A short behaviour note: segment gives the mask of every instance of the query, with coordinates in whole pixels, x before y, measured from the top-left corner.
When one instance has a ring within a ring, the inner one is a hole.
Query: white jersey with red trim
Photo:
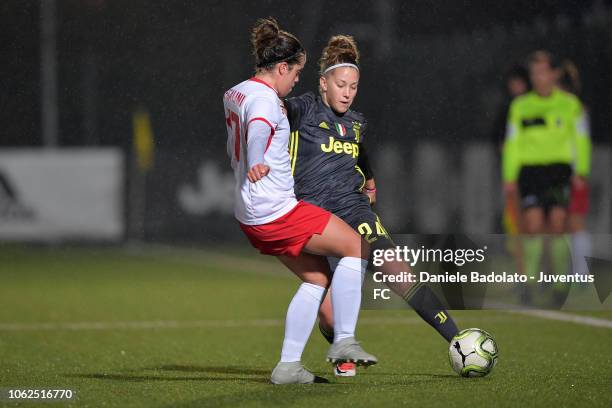
[[[224,95],[224,104],[228,136],[227,143],[227,150],[235,176],[234,211],[235,217],[242,223],[248,225],[259,225],[268,223],[288,213],[297,203],[294,192],[294,181],[292,176],[288,146],[290,126],[281,101],[273,88],[256,78],[252,78],[229,89]],[[247,154],[249,140],[248,133],[249,125],[257,121],[267,124],[270,130],[263,157],[266,165],[270,167],[270,172],[258,182],[252,184],[247,177],[249,168]]]

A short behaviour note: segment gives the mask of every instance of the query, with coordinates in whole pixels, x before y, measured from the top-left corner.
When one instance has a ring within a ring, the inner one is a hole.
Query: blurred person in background
[[[533,90],[517,98],[511,103],[502,158],[504,189],[506,196],[520,194],[521,218],[521,230],[525,235],[522,240],[526,276],[538,278],[543,251],[548,253],[552,270],[557,274],[567,274],[569,263],[569,249],[565,234],[569,201],[570,187],[583,188],[590,169],[590,141],[586,127],[586,121],[581,102],[576,96],[557,88],[560,75],[559,64],[551,53],[540,50],[531,54],[527,62]],[[560,306],[566,297],[567,286],[556,283],[553,287],[553,303]],[[525,294],[525,301],[531,302],[531,287]],[[549,239],[544,240],[543,234],[551,234]]]
[[[588,274],[588,266],[585,258],[591,256],[592,248],[591,238],[586,229],[586,217],[589,207],[589,187],[586,179],[583,185],[578,185],[572,184],[567,227],[567,232],[572,235],[572,269],[574,273],[584,274]],[[567,92],[574,94],[576,97],[581,98],[582,87],[579,70],[571,60],[565,60],[561,66],[561,72],[559,80],[559,87]],[[585,133],[590,137],[590,120],[588,107],[584,106]]]

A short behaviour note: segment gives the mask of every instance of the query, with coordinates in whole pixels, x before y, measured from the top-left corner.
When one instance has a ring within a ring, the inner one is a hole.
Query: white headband
[[[354,68],[358,71],[359,71],[359,67],[357,65],[350,63],[338,63],[340,64],[333,65],[324,70],[323,75],[327,74],[330,71],[337,68],[342,67],[350,67]]]

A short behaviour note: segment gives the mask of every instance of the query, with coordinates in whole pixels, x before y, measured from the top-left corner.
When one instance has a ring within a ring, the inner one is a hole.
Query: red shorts
[[[247,225],[240,223],[241,228],[255,248],[259,249],[262,254],[273,255],[287,255],[293,257],[297,257],[301,252],[303,248],[314,234],[321,234],[327,225],[331,216],[331,213],[321,208],[305,202],[299,201],[297,205],[290,211],[281,217],[269,223],[260,225]]]
[[[584,188],[577,189],[572,186],[570,198],[569,209],[569,214],[575,214],[586,215],[588,211],[589,207],[589,190],[588,185],[585,185]]]

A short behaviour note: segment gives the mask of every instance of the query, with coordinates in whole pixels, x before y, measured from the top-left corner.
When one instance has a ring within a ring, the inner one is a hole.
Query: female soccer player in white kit
[[[361,349],[354,336],[361,298],[361,288],[369,250],[367,245],[353,229],[328,211],[296,199],[288,149],[290,128],[281,97],[287,96],[297,82],[306,60],[306,54],[297,37],[280,29],[273,18],[258,20],[252,31],[251,40],[256,61],[256,76],[234,86],[223,94],[228,136],[227,147],[235,177],[235,216],[253,246],[262,253],[276,256],[303,281],[289,306],[286,317],[285,334],[280,361],[272,372],[271,382],[275,384],[310,383],[321,381],[301,365],[301,356],[316,319],[318,309],[328,285],[334,290],[333,309],[335,339],[326,356],[330,362],[353,361],[359,365],[376,364],[377,358]],[[325,256],[335,256],[341,258],[330,282],[330,272]]]

